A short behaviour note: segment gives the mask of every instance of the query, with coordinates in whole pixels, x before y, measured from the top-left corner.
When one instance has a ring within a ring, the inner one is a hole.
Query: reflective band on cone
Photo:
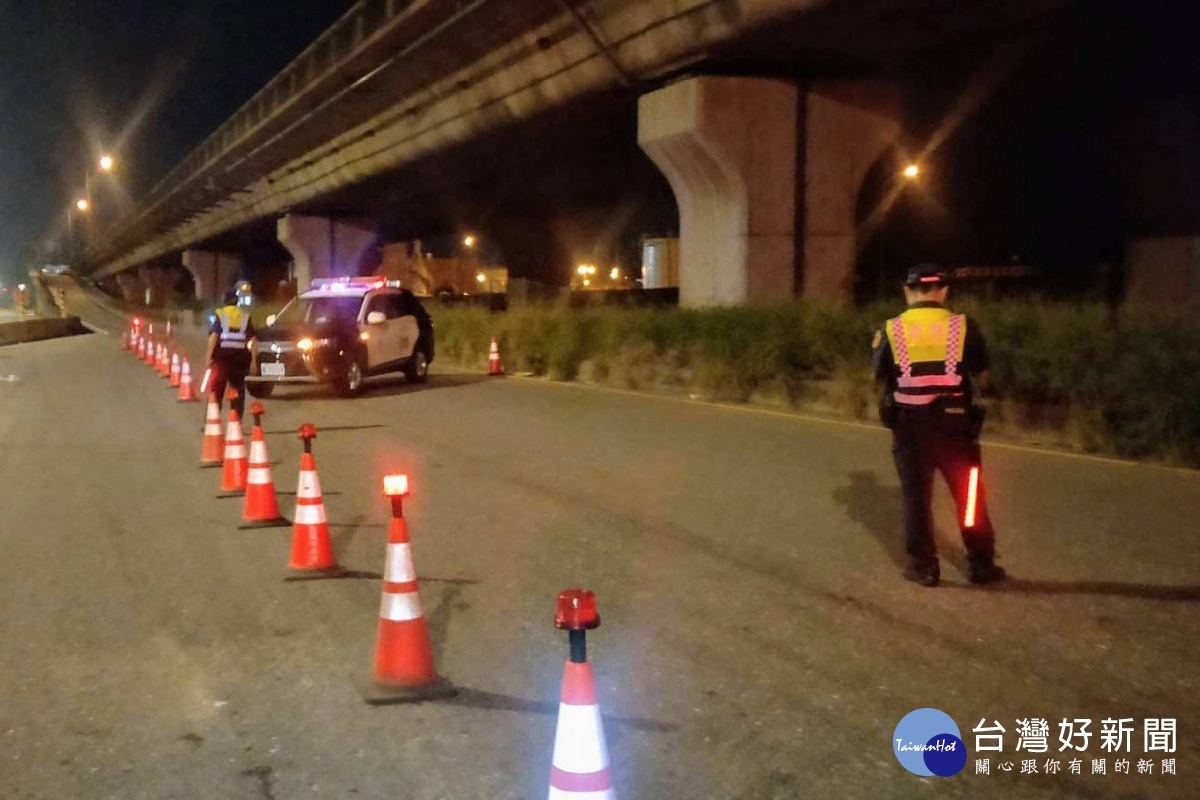
[[[240,417],[236,410],[230,409],[225,440],[224,456],[221,488],[221,492],[241,493],[246,489],[248,464]]]
[[[215,467],[222,465],[224,454],[224,436],[221,430],[221,423],[220,410],[215,398],[210,397],[206,412],[206,418],[203,442],[202,441],[201,465],[207,467]]]
[[[596,700],[594,681],[590,663],[566,661],[550,779],[549,799],[557,800],[615,800],[616,794],[612,787],[608,753],[600,710]]]
[[[360,683],[360,690],[368,703],[378,704],[427,700],[455,695],[456,691],[453,686],[438,675],[421,602],[405,519],[393,515],[390,525],[380,609],[374,670],[371,680]]]
[[[169,386],[173,388],[178,388],[181,383],[181,366],[179,354],[177,352],[172,355],[169,379]]]
[[[195,391],[191,374],[189,362],[185,358],[182,362],[179,391],[177,398],[177,402],[198,402],[198,398]]]
[[[492,336],[489,349],[489,376],[496,376],[503,375],[503,369],[501,361],[498,342],[496,338]]]
[[[306,571],[336,570],[338,565],[334,555],[324,508],[319,479],[316,470],[315,459],[311,453],[302,453],[293,528],[293,539],[288,569]]]
[[[276,527],[290,524],[280,514],[269,462],[264,434],[261,427],[256,424],[252,431],[248,473],[243,516],[244,524],[238,527],[244,529],[266,527]]]

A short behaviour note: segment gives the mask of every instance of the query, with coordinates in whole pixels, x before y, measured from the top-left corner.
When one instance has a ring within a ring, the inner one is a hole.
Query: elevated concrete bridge
[[[551,168],[565,137],[539,135],[562,119],[578,119],[582,140],[604,117],[637,112],[636,142],[668,179],[681,217],[681,301],[692,305],[789,300],[798,295],[839,301],[850,298],[858,234],[856,199],[868,169],[905,138],[901,98],[894,76],[921,54],[1036,28],[1069,0],[1015,0],[1001,4],[864,0],[362,0],[165,176],[135,211],[90,247],[84,260],[103,277],[178,258],[193,273],[198,294],[211,297],[238,270],[237,237],[270,230],[293,255],[298,280],[352,270],[376,238],[370,218],[381,195],[417,224],[429,222],[439,193],[472,180],[472,171],[495,169],[491,154],[517,140],[530,154],[527,169]],[[604,172],[606,153],[592,151],[593,170]]]

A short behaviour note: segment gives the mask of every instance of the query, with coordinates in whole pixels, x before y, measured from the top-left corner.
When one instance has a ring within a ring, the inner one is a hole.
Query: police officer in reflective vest
[[[247,310],[239,308],[237,292],[231,288],[223,297],[223,306],[215,311],[207,346],[206,362],[211,370],[211,390],[220,408],[228,384],[235,389],[236,395],[231,401],[231,409],[238,411],[239,417],[244,416],[245,376],[255,371],[257,364],[256,333]]]
[[[981,478],[981,454],[978,437],[983,420],[983,408],[973,404],[972,376],[984,382],[989,364],[986,345],[980,332],[965,315],[956,314],[944,307],[948,289],[947,275],[934,265],[921,265],[909,271],[904,288],[908,308],[902,315],[888,320],[872,341],[875,378],[886,386],[880,409],[881,421],[893,431],[893,454],[903,492],[908,564],[903,577],[925,586],[936,586],[941,576],[933,534],[931,506],[934,474],[940,472],[948,484],[958,511],[958,520],[969,562],[969,580],[973,583],[987,583],[1004,578],[1004,570],[994,563],[994,531],[989,517]],[[976,481],[971,480],[972,468],[976,468]]]

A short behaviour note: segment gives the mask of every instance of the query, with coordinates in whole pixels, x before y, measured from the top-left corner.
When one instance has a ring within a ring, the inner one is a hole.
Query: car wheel
[[[428,377],[428,361],[423,350],[418,349],[414,353],[404,371],[408,381],[416,383],[425,383]]]
[[[255,398],[266,399],[270,398],[275,388],[274,384],[254,382],[247,381],[246,386],[248,393]]]
[[[362,391],[365,374],[362,366],[358,359],[351,359],[348,362],[338,388],[341,395],[349,397],[356,396]]]

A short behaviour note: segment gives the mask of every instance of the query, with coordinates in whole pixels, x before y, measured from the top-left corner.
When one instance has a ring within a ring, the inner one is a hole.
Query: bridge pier
[[[853,300],[854,273],[859,245],[856,212],[859,189],[871,165],[899,139],[901,131],[899,93],[887,85],[853,82],[810,83],[803,93],[792,83],[769,79],[704,76],[688,79],[643,96],[639,102],[639,144],[672,184],[680,214],[680,303],[687,306],[787,302],[797,296],[844,303]]]
[[[190,249],[182,251],[182,266],[189,271],[193,278],[196,298],[208,304],[215,305],[225,291],[231,288],[243,266],[243,257],[237,253]]]
[[[294,258],[294,276],[298,291],[306,291],[314,277],[356,276],[365,255],[378,242],[375,232],[365,227],[329,218],[294,215],[288,214],[277,221],[277,238],[288,250]]]
[[[775,80],[721,77],[697,77],[678,82],[639,98],[638,143],[666,177],[675,194],[680,216],[680,304],[686,306],[727,305],[791,301],[795,290],[795,223],[798,90],[792,84]]]

